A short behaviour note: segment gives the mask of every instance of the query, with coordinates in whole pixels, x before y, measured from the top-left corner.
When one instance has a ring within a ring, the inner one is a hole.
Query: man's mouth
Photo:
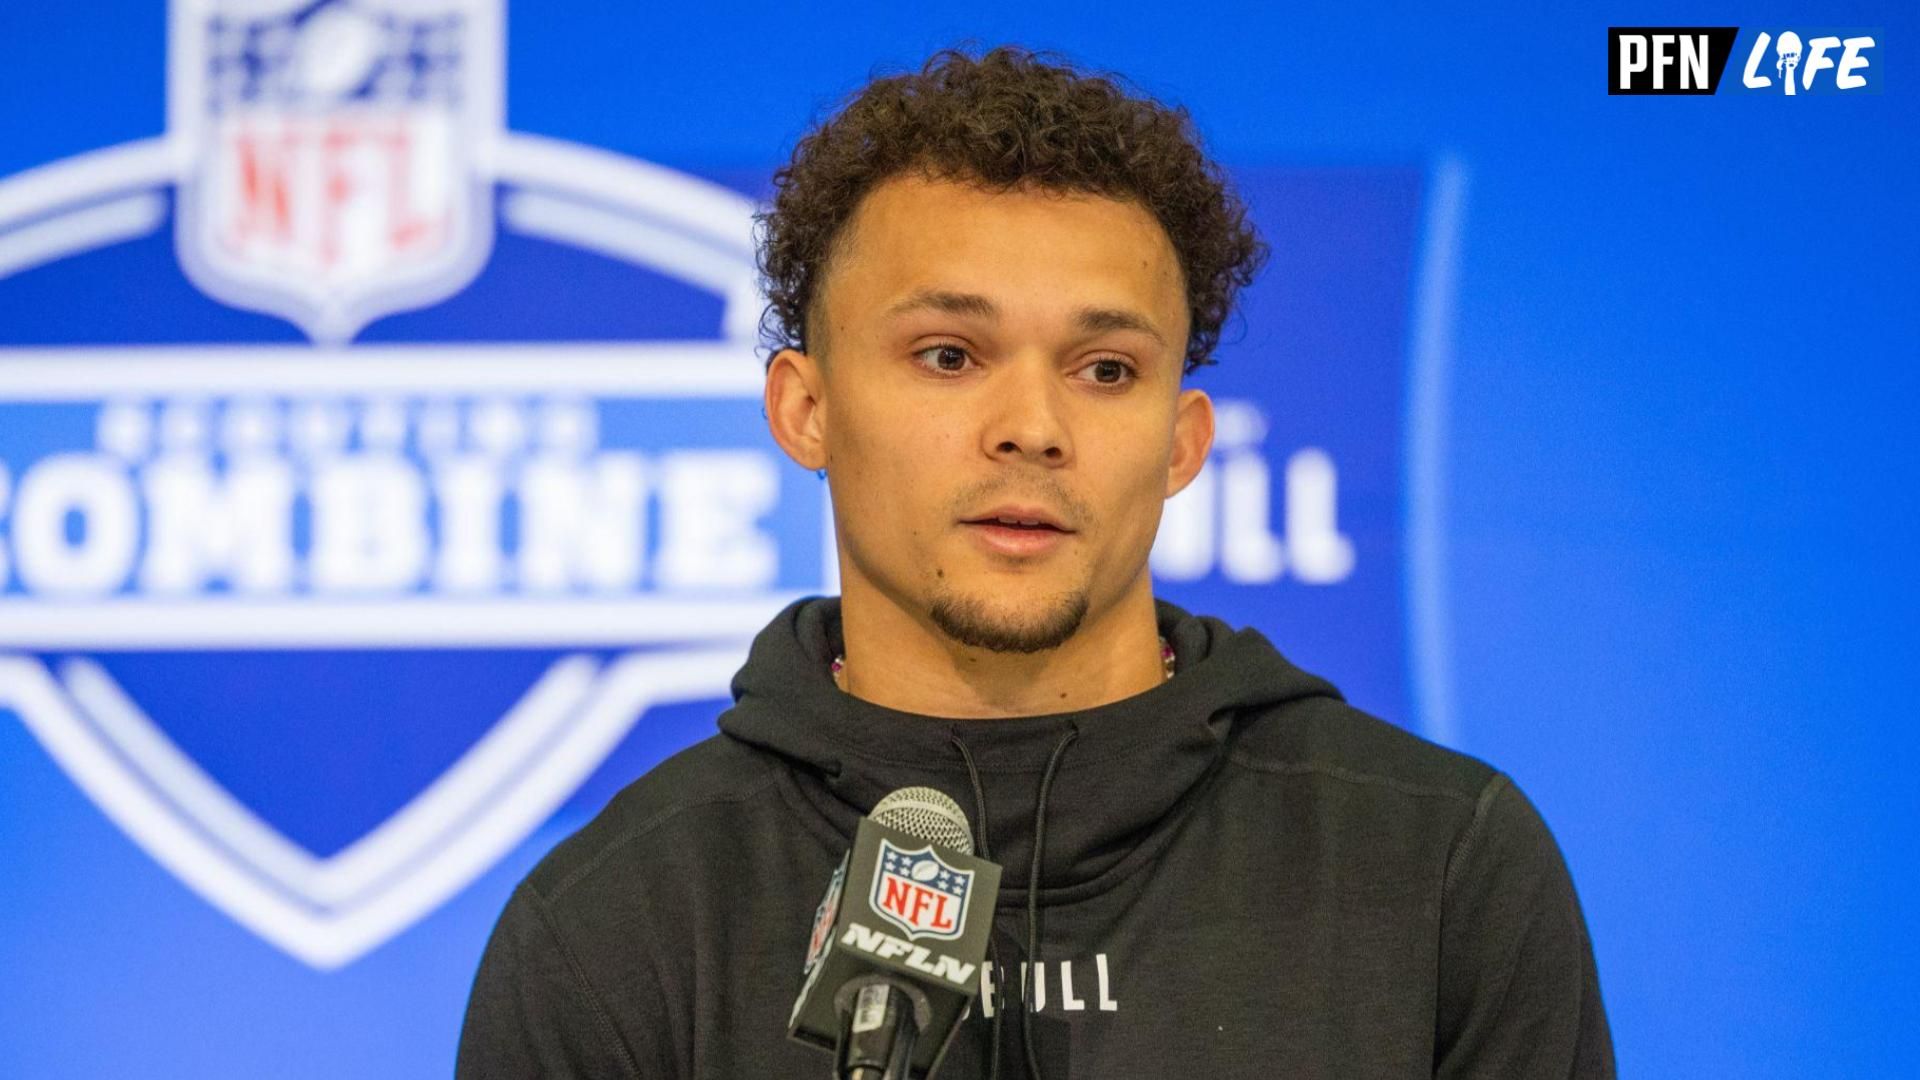
[[[984,518],[965,522],[967,524],[1023,530],[1061,532],[1065,531],[1047,523],[1039,521],[1002,518]]]
[[[1075,530],[1067,528],[1057,515],[1039,506],[1003,505],[969,519],[964,519],[962,523],[992,528],[1069,533]]]
[[[1038,508],[1011,507],[961,521],[987,550],[1002,557],[1021,559],[1044,555],[1064,543],[1073,532],[1047,512]]]

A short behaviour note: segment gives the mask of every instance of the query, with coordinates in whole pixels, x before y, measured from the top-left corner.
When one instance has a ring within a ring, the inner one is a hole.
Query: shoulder
[[[1419,844],[1439,845],[1446,852],[1438,865],[1442,896],[1455,899],[1482,889],[1510,896],[1529,894],[1542,887],[1571,892],[1564,859],[1548,825],[1529,798],[1508,775],[1476,757],[1446,748],[1333,698],[1308,699],[1281,706],[1244,725],[1231,759],[1243,772],[1304,779],[1318,787],[1312,803],[1349,826],[1360,818]]]
[[[1377,853],[1400,851],[1429,869],[1442,902],[1460,910],[1490,905],[1503,911],[1539,902],[1544,894],[1572,895],[1564,859],[1545,820],[1511,777],[1483,760],[1439,745],[1329,696],[1295,701],[1264,712],[1241,726],[1231,758],[1242,775],[1276,778],[1287,793],[1307,789],[1294,803],[1312,826],[1366,838]]]
[[[1301,699],[1271,708],[1239,725],[1231,755],[1235,766],[1254,773],[1321,778],[1330,783],[1366,789],[1392,800],[1423,800],[1470,809],[1507,781],[1491,764],[1437,744],[1354,707],[1331,696]]]
[[[1280,792],[1267,798],[1294,799],[1311,821],[1339,831],[1355,830],[1389,846],[1397,843],[1424,862],[1432,858],[1443,897],[1455,894],[1463,878],[1502,879],[1538,873],[1565,873],[1562,856],[1548,826],[1526,795],[1508,775],[1477,757],[1444,747],[1329,696],[1295,701],[1264,712],[1240,726],[1230,757],[1242,777],[1266,779]]]
[[[778,777],[774,761],[726,736],[715,735],[677,752],[623,788],[597,816],[550,851],[526,878],[525,886],[548,904],[558,904],[595,877],[620,876],[636,862],[659,862],[658,853],[695,844],[703,846],[755,812],[753,808],[779,797],[772,789]]]
[[[671,949],[661,928],[686,923],[684,889],[700,885],[687,867],[703,854],[724,846],[727,835],[747,832],[736,815],[760,801],[759,815],[780,796],[770,790],[771,763],[751,749],[717,735],[680,751],[622,789],[593,819],[553,848],[518,885],[497,922],[476,977],[460,1051],[459,1076],[577,1075],[648,1076],[687,1074],[680,1043],[661,1034],[692,1029],[684,1009],[688,951]]]

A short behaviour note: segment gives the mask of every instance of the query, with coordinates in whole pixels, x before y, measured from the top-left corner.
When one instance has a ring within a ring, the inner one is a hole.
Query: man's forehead
[[[1107,234],[1118,228],[1139,238],[1151,234],[1172,254],[1171,242],[1153,215],[1136,199],[1089,191],[1053,189],[1031,184],[1000,188],[958,178],[941,178],[909,172],[880,182],[859,202],[848,224],[847,238],[856,238],[863,229],[886,228],[885,238],[896,243],[932,239],[923,228],[929,218],[948,225],[948,233],[970,225],[979,225],[988,236],[999,223],[1014,221],[1051,227],[1062,234],[1084,230]]]
[[[849,278],[861,295],[862,314],[887,318],[916,310],[992,318],[1031,296],[1030,288],[1044,280],[1047,295],[1066,302],[1065,315],[1092,329],[1143,329],[1164,341],[1178,334],[1184,321],[1184,287],[1176,252],[1160,223],[1138,202],[1087,192],[1061,192],[1030,187],[1000,190],[961,181],[907,175],[886,180],[863,199],[837,245],[830,277]]]

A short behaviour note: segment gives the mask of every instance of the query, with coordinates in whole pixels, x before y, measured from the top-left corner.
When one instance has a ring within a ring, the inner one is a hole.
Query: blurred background
[[[759,418],[750,214],[798,135],[861,83],[954,43],[1052,48],[1189,109],[1275,250],[1200,385],[1222,403],[1222,437],[1201,483],[1169,506],[1153,561],[1162,596],[1264,632],[1364,708],[1509,771],[1545,814],[1571,865],[1590,925],[1623,1076],[1909,1076],[1920,1049],[1915,616],[1920,460],[1914,438],[1920,117],[1909,86],[1911,8],[1892,4],[1541,8],[1537,5],[971,5],[965,10],[775,5],[224,3],[178,1],[0,9],[0,958],[0,1074],[11,1077],[422,1076],[448,1074],[469,981],[495,914],[531,864],[655,761],[709,734],[747,639],[792,596],[835,591],[823,484],[778,455]],[[1742,26],[1719,95],[1607,96],[1607,24]],[[1873,28],[1869,91],[1785,94],[1740,85],[1756,31]]]

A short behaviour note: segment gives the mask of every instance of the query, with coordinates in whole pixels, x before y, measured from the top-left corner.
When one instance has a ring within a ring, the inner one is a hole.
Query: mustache
[[[1088,506],[1058,483],[1049,479],[1036,482],[1005,479],[984,481],[963,488],[953,497],[955,518],[962,516],[972,508],[988,503],[1003,502],[1037,504],[1058,509],[1077,529],[1091,517]]]

